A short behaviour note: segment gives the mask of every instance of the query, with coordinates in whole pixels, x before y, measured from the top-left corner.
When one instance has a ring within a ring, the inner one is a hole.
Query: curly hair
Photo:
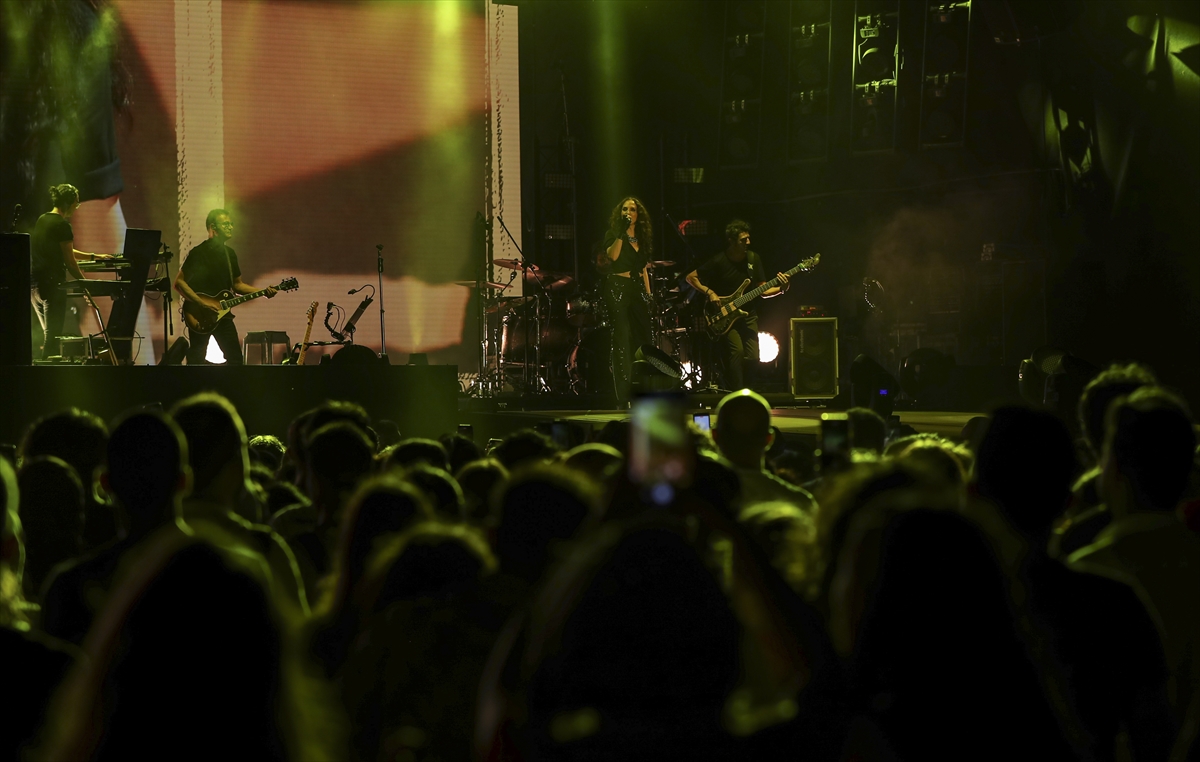
[[[611,230],[618,233],[626,228],[622,223],[622,208],[626,201],[631,200],[635,202],[637,210],[637,221],[634,226],[640,250],[648,257],[652,256],[653,248],[653,232],[650,217],[646,208],[639,198],[632,196],[628,196],[621,199],[611,212],[609,226]]]

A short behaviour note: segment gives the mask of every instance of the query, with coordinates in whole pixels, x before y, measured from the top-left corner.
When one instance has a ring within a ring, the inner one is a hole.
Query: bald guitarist
[[[750,250],[750,227],[745,221],[734,219],[726,226],[725,234],[727,245],[723,251],[705,262],[686,276],[687,282],[716,305],[722,304],[722,294],[732,294],[748,279],[751,289],[767,281],[767,274],[757,253]],[[759,357],[757,315],[751,306],[745,316],[738,319],[719,339],[725,364],[725,386],[732,391],[744,388],[747,366],[754,367]],[[764,291],[760,296],[768,298],[787,292],[788,276],[784,273],[776,273],[780,284]]]
[[[211,311],[213,317],[222,310],[218,300],[210,296],[228,290],[238,294],[249,294],[263,289],[265,297],[272,298],[276,293],[276,287],[261,289],[243,282],[236,252],[225,244],[233,237],[233,224],[227,211],[223,209],[213,209],[206,217],[208,239],[191,250],[183,263],[173,285],[189,304],[184,309]],[[210,335],[215,338],[228,365],[240,365],[243,361],[239,335],[231,315],[221,320],[207,333],[194,321],[188,320],[189,342],[187,365],[209,364],[205,358]]]

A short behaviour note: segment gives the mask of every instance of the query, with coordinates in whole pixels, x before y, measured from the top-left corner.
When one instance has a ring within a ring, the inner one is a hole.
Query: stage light
[[[684,362],[681,366],[683,385],[685,389],[692,390],[695,386],[693,378],[694,368],[693,364],[689,362]]]
[[[776,338],[770,333],[761,331],[758,333],[759,345],[759,361],[762,363],[769,363],[775,361],[779,355],[779,344]]]
[[[214,336],[210,336],[206,352],[205,360],[210,363],[215,364],[224,364],[226,359],[217,342]]]

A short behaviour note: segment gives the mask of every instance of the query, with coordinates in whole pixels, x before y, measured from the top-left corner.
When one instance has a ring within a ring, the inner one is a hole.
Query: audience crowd
[[[404,439],[404,422],[374,420],[355,403],[331,401],[297,416],[283,438],[247,430],[231,402],[212,392],[182,400],[165,412],[139,408],[108,422],[75,408],[32,422],[12,462],[0,457],[0,661],[6,693],[0,760],[162,759],[409,760],[815,760],[869,762],[941,760],[1200,760],[1200,475],[1195,424],[1186,405],[1142,366],[1109,367],[1082,390],[1075,421],[1032,407],[999,406],[950,437],[892,427],[871,410],[851,409],[846,457],[813,451],[812,438],[779,436],[765,399],[745,389],[723,399],[710,434],[695,428],[673,447],[683,466],[665,485],[634,482],[628,422],[556,438],[524,429],[483,447],[464,434]]]

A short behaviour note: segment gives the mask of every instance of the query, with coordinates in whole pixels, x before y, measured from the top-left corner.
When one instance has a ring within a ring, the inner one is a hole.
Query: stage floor
[[[629,410],[508,410],[494,412],[466,411],[460,410],[459,421],[474,426],[476,441],[481,442],[493,437],[502,437],[517,429],[530,428],[556,421],[567,421],[599,429],[611,421],[629,419]],[[967,421],[982,413],[927,411],[896,411],[901,423],[909,425],[919,432],[929,432],[957,438]],[[821,413],[830,412],[827,408],[814,407],[810,408],[775,408],[771,410],[772,422],[786,435],[815,436],[818,432]],[[706,407],[695,407],[690,413],[709,413],[712,417],[712,423],[716,424],[715,409]]]

